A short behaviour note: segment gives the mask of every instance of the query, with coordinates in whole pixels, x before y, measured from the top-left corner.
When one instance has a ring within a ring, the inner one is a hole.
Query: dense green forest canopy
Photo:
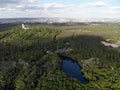
[[[108,38],[110,43],[119,43],[120,41],[120,28],[119,24],[104,24],[92,25],[94,24],[87,25],[71,24],[69,25],[56,26],[54,25],[31,25],[29,30],[23,30],[21,27],[17,26],[8,29],[0,32],[0,90],[119,90],[120,88],[120,48],[117,48],[107,47],[102,44],[101,41],[108,41]],[[74,78],[67,77],[67,76],[61,69],[61,64],[62,60],[59,56],[72,58],[74,60],[82,67],[82,72],[84,76],[88,81],[88,82],[84,84],[80,82]],[[64,48],[64,52],[59,53],[58,50],[59,50]]]

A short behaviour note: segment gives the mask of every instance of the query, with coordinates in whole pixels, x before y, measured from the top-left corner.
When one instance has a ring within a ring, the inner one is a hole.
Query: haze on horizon
[[[120,1],[118,0],[0,0],[0,18],[16,18],[29,17],[27,18],[36,17],[59,17],[76,18],[120,18]]]

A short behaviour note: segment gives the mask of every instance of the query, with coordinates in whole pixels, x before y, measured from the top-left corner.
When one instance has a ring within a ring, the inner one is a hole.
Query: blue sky
[[[1,0],[0,3],[0,18],[13,18],[30,17],[58,17],[75,18],[120,18],[120,0]]]

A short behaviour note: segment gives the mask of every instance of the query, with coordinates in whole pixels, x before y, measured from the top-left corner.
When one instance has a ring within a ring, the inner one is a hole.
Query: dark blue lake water
[[[81,72],[81,69],[77,63],[78,62],[73,62],[73,61],[68,59],[64,59],[62,62],[62,71],[66,73],[66,75],[70,77],[75,78],[79,81],[83,83],[86,83],[87,81],[84,77]]]

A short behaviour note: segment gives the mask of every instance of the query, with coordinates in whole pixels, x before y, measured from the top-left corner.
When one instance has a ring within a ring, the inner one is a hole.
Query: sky
[[[0,0],[0,18],[31,18],[48,17],[56,17],[73,18],[120,18],[120,0]]]

